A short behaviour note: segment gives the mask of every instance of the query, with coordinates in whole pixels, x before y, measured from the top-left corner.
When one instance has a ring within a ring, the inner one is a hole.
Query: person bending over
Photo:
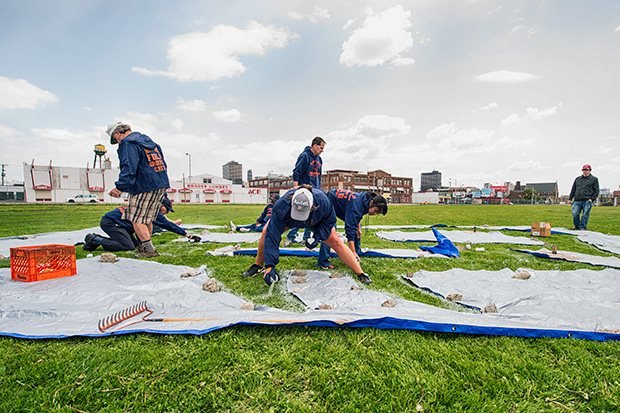
[[[280,279],[276,266],[279,262],[279,247],[283,232],[291,228],[311,228],[314,233],[314,242],[312,246],[307,242],[308,246],[315,247],[318,241],[322,241],[335,250],[340,259],[355,273],[360,281],[365,284],[369,284],[373,281],[362,269],[356,257],[348,247],[339,238],[334,228],[337,220],[334,210],[327,196],[322,190],[314,188],[308,185],[303,185],[296,189],[290,190],[275,203],[270,220],[262,232],[255,261],[241,276],[246,277],[253,276],[265,268],[263,279],[269,286]]]
[[[356,258],[359,262],[359,257],[356,251],[361,235],[361,228],[360,223],[364,215],[369,215],[386,214],[388,207],[385,198],[374,193],[356,193],[348,190],[340,189],[333,189],[327,193],[328,198],[332,204],[337,218],[341,219],[345,224],[345,232],[347,239],[347,245]],[[334,268],[329,260],[330,248],[326,243],[322,242],[317,263],[317,267],[324,269],[330,269]]]

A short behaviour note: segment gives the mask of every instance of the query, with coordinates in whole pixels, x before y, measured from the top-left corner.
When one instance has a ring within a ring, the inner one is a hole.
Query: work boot
[[[156,250],[150,251],[146,250],[143,252],[141,252],[135,255],[134,254],[134,258],[152,258],[160,256]]]
[[[252,264],[251,267],[242,274],[242,277],[250,277],[255,275],[261,271],[263,267],[259,265],[255,264]]]
[[[144,246],[140,244],[141,245],[138,245],[135,249],[136,252],[138,253],[142,253],[147,251],[145,247]]]

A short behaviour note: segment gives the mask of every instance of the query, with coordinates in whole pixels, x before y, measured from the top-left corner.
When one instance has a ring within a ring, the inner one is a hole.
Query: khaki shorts
[[[122,219],[134,223],[147,225],[153,222],[156,218],[161,209],[162,203],[166,189],[162,188],[154,191],[136,194],[131,194],[129,198],[129,203],[122,215]]]

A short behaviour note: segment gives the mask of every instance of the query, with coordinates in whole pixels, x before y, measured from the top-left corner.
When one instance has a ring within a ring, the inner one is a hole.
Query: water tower
[[[105,146],[100,144],[96,144],[94,148],[95,156],[94,161],[93,168],[96,168],[97,164],[97,158],[99,158],[99,166],[102,170],[103,168],[103,158],[107,151],[106,150]]]

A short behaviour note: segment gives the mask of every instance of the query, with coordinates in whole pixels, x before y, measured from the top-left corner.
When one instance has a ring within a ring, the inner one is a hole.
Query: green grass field
[[[536,412],[541,411],[620,412],[620,342],[595,342],[566,339],[536,339],[427,333],[415,331],[281,326],[277,327],[234,327],[199,336],[135,334],[101,338],[75,338],[44,340],[25,340],[0,336],[0,412],[56,411],[73,412],[165,411],[170,412],[207,411],[256,412],[365,411]],[[449,306],[441,300],[399,282],[398,274],[421,270],[441,271],[451,268],[498,270],[504,268],[532,267],[540,270],[594,268],[587,265],[541,259],[511,251],[508,245],[486,245],[484,252],[464,251],[459,259],[436,259],[402,260],[363,258],[362,266],[375,282],[368,288],[436,306]],[[535,221],[551,222],[553,227],[573,227],[569,206],[517,205],[391,206],[387,216],[369,218],[368,224],[529,225]],[[260,277],[243,279],[239,276],[253,261],[253,257],[209,257],[204,252],[222,245],[173,243],[177,235],[166,233],[153,239],[161,255],[158,262],[194,266],[205,264],[226,290],[259,304],[300,312],[304,306],[288,295],[280,282],[271,295]],[[6,205],[0,205],[0,237],[95,227],[103,214],[113,208],[109,205]],[[179,205],[171,218],[182,218],[184,223],[226,225],[231,218],[238,224],[252,223],[262,210],[262,205]],[[592,210],[589,229],[620,236],[620,208],[597,207]],[[553,235],[545,240],[563,249],[598,255],[610,255],[566,235]],[[362,240],[363,247],[386,248],[416,248],[420,243],[397,244],[379,239],[370,229]],[[315,268],[314,258],[282,257],[278,269]],[[338,259],[332,261],[339,271],[352,274]],[[10,267],[9,260],[0,260],[0,267]],[[78,247],[78,259],[87,255]]]

